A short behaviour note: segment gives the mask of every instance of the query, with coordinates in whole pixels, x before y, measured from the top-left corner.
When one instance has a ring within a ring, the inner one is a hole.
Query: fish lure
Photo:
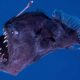
[[[21,71],[27,66],[32,63],[36,61],[43,56],[47,54],[51,51],[54,51],[56,49],[63,48],[67,48],[73,45],[74,44],[80,44],[80,19],[76,18],[78,17],[71,16],[61,11],[55,10],[53,14],[53,18],[49,18],[47,15],[42,12],[29,12],[23,13],[24,11],[30,7],[33,2],[34,1],[30,1],[26,7],[16,16],[7,21],[4,26],[4,35],[0,36],[0,70],[3,71],[7,72],[14,75],[18,74]]]

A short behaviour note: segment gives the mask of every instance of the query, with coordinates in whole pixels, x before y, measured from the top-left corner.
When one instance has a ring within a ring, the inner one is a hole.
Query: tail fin
[[[79,18],[75,16],[71,16],[67,14],[60,10],[55,10],[52,16],[58,19],[67,25],[69,26],[67,27],[73,28],[71,29],[76,30],[80,28],[80,19]]]
[[[76,31],[77,40],[79,40],[76,42],[80,43],[80,19],[79,18],[75,16],[71,16],[67,14],[60,10],[55,10],[52,16],[57,19],[58,19],[67,25],[67,27],[68,27]]]

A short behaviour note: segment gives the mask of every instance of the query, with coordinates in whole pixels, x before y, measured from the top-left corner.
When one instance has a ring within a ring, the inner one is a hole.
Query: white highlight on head
[[[32,0],[30,2],[29,1],[27,5],[19,14],[18,13],[16,17],[20,16],[20,15],[32,5],[34,1]]]
[[[17,31],[15,31],[14,34],[17,35],[20,33]]]

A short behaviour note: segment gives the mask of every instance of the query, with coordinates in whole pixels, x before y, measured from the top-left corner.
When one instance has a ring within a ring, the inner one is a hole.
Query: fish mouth
[[[5,54],[8,53],[8,67],[12,61],[13,63],[13,58],[12,60],[13,56],[16,56],[14,54],[15,52],[14,52],[18,47],[17,45],[15,48],[15,44],[14,46],[12,38],[9,38],[9,36],[7,32],[5,30],[4,35],[4,39],[3,44],[5,44],[5,46],[4,46],[7,50],[6,49]],[[17,53],[18,52],[16,52],[16,53]]]
[[[0,36],[0,66],[7,65],[9,60],[9,55],[8,51],[7,40],[5,35],[1,35],[3,36]]]

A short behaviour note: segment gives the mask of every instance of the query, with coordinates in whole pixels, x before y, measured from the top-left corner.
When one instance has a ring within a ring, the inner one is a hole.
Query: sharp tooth
[[[3,43],[9,42],[7,41],[9,40],[4,40],[4,42]]]
[[[6,31],[5,33],[4,31],[4,35],[7,35]]]
[[[6,39],[8,37],[6,36],[3,38]]]
[[[8,45],[5,46],[8,47]]]
[[[8,60],[5,58],[2,60],[5,62]]]

